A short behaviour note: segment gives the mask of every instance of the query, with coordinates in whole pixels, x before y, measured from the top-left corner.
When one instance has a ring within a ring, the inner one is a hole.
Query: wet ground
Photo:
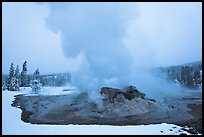
[[[89,124],[112,125],[136,125],[141,124],[166,123],[170,123],[179,125],[184,126],[188,126],[193,128],[192,132],[197,132],[202,133],[202,93],[192,92],[191,96],[179,97],[170,97],[166,98],[162,101],[151,104],[148,107],[148,111],[142,111],[145,113],[139,113],[134,115],[122,116],[118,113],[129,113],[127,112],[121,112],[113,111],[108,109],[104,110],[99,109],[96,104],[88,99],[86,94],[79,94],[57,95],[47,96],[43,95],[39,96],[19,95],[15,96],[12,106],[20,108],[22,110],[22,114],[21,119],[25,122],[36,124]]]

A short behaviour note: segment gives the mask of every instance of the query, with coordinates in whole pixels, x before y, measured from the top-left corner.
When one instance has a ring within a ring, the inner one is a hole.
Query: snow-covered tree
[[[18,65],[15,72],[14,70],[13,63],[11,63],[11,66],[9,72],[9,76],[7,80],[6,81],[6,88],[10,91],[18,91],[19,90],[18,77],[19,70],[18,69]]]
[[[28,87],[29,86],[29,82],[27,72],[27,62],[26,60],[23,64],[23,68],[21,73],[20,76],[20,87]]]
[[[8,90],[13,91],[18,91],[19,89],[17,84],[16,86],[16,78],[14,77],[11,78],[10,89]]]
[[[7,88],[8,90],[9,80],[9,76],[6,76],[5,81],[4,87],[6,91]]]
[[[19,69],[18,64],[15,70],[14,76],[18,79],[19,79]]]
[[[32,80],[31,83],[31,87],[33,91],[38,92],[41,88],[41,83],[37,80]]]
[[[193,75],[194,85],[195,86],[201,83],[199,82],[201,81],[200,78],[200,72],[201,71],[198,70],[194,71]]]
[[[7,86],[5,82],[4,81],[2,88],[2,89],[4,92],[7,88]]]
[[[10,80],[13,76],[14,78],[14,69],[13,64],[12,62],[10,67],[9,74],[9,78]]]
[[[8,90],[13,91],[13,86],[12,88],[13,82],[12,84],[12,79],[14,76],[14,69],[13,64],[12,62],[10,68],[9,72],[9,76],[6,82],[7,88]]]
[[[39,69],[35,69],[37,70],[33,73],[33,80],[31,82],[31,86],[32,90],[36,92],[40,90],[42,85],[40,82],[40,74]]]
[[[19,69],[18,65],[17,65],[14,75],[14,84],[15,90],[19,91]]]
[[[37,70],[33,73],[33,78],[40,81],[40,74],[39,69],[35,69]]]

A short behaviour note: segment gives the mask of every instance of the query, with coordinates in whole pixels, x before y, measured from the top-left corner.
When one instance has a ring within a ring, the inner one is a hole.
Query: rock
[[[118,94],[116,97],[117,102],[121,103],[125,103],[125,98],[123,94]]]
[[[137,89],[135,88],[137,87],[131,86],[130,86],[126,88],[125,91],[125,98],[130,100],[136,97],[143,98],[144,100],[145,95],[146,94],[142,93]]]
[[[114,103],[114,99],[117,98],[118,95],[124,95],[124,92],[118,89],[114,88],[107,87],[103,87],[102,89],[101,87],[101,92],[99,93],[105,97],[106,98],[104,99],[111,103]]]
[[[113,103],[116,101],[119,102],[124,102],[124,99],[133,100],[131,99],[138,97],[136,98],[140,98],[145,99],[145,94],[140,92],[137,88],[136,90],[136,87],[132,86],[128,86],[128,87],[123,90],[125,91],[123,91],[119,89],[114,88],[106,87],[101,88],[101,90],[100,94],[104,96],[106,101]],[[148,99],[151,101],[156,102],[154,99]]]

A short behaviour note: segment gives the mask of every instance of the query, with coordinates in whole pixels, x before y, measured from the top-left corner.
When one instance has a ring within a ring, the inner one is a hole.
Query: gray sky
[[[41,73],[66,72],[85,72],[96,77],[101,77],[105,75],[114,81],[112,74],[116,75],[119,73],[126,74],[133,63],[137,67],[146,67],[176,65],[198,60],[202,60],[202,3],[181,3],[44,3],[40,4],[36,3],[3,3],[2,36],[3,40],[2,51],[2,74],[8,73],[11,61],[22,69],[22,64],[26,59],[28,63],[28,72],[33,73],[36,68],[40,69]],[[103,66],[109,66],[108,70]],[[128,66],[125,70],[123,66]],[[100,75],[95,73],[100,72]]]

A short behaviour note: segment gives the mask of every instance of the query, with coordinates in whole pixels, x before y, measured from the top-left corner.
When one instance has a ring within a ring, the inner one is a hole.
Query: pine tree
[[[185,85],[186,81],[185,74],[186,74],[186,70],[184,66],[182,66],[181,69],[181,75],[180,73],[181,77],[180,75],[181,79],[181,84],[184,85]]]
[[[11,78],[10,87],[10,91],[17,91],[16,86],[16,78],[14,77]]]
[[[186,78],[187,76],[187,86],[191,88],[195,87],[194,86],[193,81],[193,68],[189,66],[187,68],[188,70],[186,76],[187,74]]]
[[[19,78],[19,69],[18,65],[17,65],[14,75],[18,80]]]
[[[2,89],[4,92],[7,88],[7,86],[5,82],[4,81],[2,88]]]
[[[17,65],[14,75],[14,84],[15,90],[19,91],[19,69],[18,65]]]
[[[18,77],[19,73],[18,75],[19,72],[18,65],[15,71],[14,70],[13,63],[11,63],[11,68],[10,66],[9,75],[7,79],[6,77],[6,88],[10,91],[18,91],[19,90]]]
[[[7,88],[9,91],[13,91],[14,90],[12,85],[13,85],[12,81],[13,82],[12,80],[14,76],[14,69],[13,64],[12,62],[10,68],[9,72],[9,76],[6,82]]]
[[[28,87],[29,85],[28,77],[27,72],[27,62],[26,60],[23,64],[23,68],[21,73],[20,76],[20,87]]]
[[[13,64],[12,62],[10,67],[9,74],[9,78],[10,80],[13,76],[14,78],[14,69]]]
[[[39,69],[35,69],[37,70],[33,73],[33,78],[40,81],[40,74]]]
[[[197,70],[195,72],[194,70],[193,76],[194,84],[195,88],[199,83],[200,85],[200,72],[201,71]]]
[[[6,76],[5,81],[5,88],[4,86],[5,90],[7,89],[8,91],[9,80],[9,76]]]

